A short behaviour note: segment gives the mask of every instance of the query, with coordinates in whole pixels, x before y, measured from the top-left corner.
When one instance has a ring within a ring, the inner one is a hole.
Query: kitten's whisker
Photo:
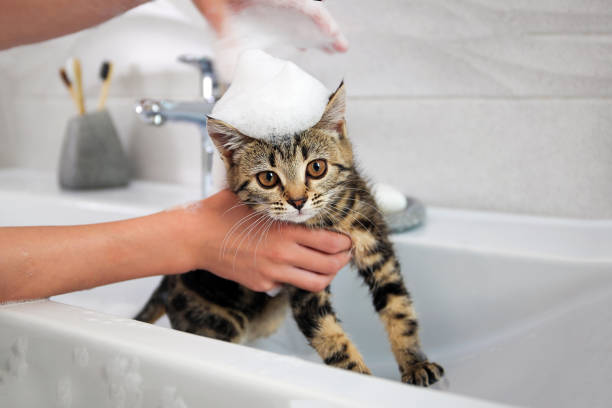
[[[337,187],[339,187],[343,190],[349,190],[353,191],[362,192],[369,196],[373,198],[373,196],[372,192],[365,189],[357,188],[353,187],[352,188],[350,183],[346,183],[348,184],[338,184]]]
[[[223,214],[224,215],[228,212],[236,208],[243,206],[262,205],[270,205],[274,204],[273,202],[269,202],[261,201],[262,202],[254,201],[241,201],[241,202],[233,206],[226,210]]]
[[[234,241],[234,243],[239,240],[240,240],[241,243],[242,241],[241,237],[246,236],[256,225],[260,223],[263,218],[265,218],[265,214],[264,216],[261,216],[255,220],[251,220],[252,222],[241,231],[238,234],[238,235]],[[263,210],[257,215],[261,215],[262,212],[264,212]]]
[[[360,205],[363,204],[368,206],[373,209],[377,212],[382,216],[384,217],[384,215],[380,210],[380,209],[376,207],[376,206],[369,203],[364,200],[361,200],[357,198],[349,198],[351,197],[347,198],[344,200],[351,201],[355,201],[359,202]]]
[[[258,235],[261,235],[265,229],[265,227],[269,221],[270,219],[269,214],[267,213],[261,218],[264,218],[264,222],[262,223],[253,231],[254,235],[250,238],[249,242],[257,240]],[[255,246],[255,261],[256,259],[256,252],[257,246]]]
[[[228,231],[223,239],[221,244],[220,255],[221,260],[225,255],[225,247],[229,244],[229,240],[231,236],[241,225],[265,211],[266,210],[259,210],[254,213],[249,214],[237,221]]]
[[[243,224],[254,217],[258,215],[257,213],[252,213],[254,214],[249,214],[245,216],[240,219],[235,223],[233,225],[228,231],[225,236],[222,242],[222,248],[225,248],[225,245],[229,242],[226,242],[234,232],[236,230]]]
[[[226,215],[226,213],[230,212],[230,211],[239,207],[253,205],[256,203],[245,202],[241,202],[231,207],[224,212],[223,213],[222,215]]]
[[[242,231],[241,231],[236,239],[236,241],[240,238],[239,245],[236,249],[236,251],[239,249],[242,244],[243,241],[250,236],[250,235],[261,223],[267,219],[267,214],[263,214],[262,216],[247,227]],[[264,209],[262,212],[266,212]]]
[[[263,238],[265,243],[265,241],[264,237],[266,236],[269,230],[274,223],[276,221],[272,218],[268,218],[270,219],[265,223],[261,233],[258,241],[255,247],[254,265],[256,265],[257,257],[257,252],[258,248],[262,241]]]
[[[368,217],[362,213],[358,211],[351,208],[349,208],[348,211],[353,212],[364,218],[372,224],[375,225],[377,224]]]
[[[235,265],[237,254],[241,247],[244,241],[251,233],[255,228],[258,225],[262,223],[262,221],[268,220],[266,216],[263,216],[248,227],[247,228],[246,230],[242,232],[240,236],[244,236],[240,240],[234,252],[233,263],[233,272],[235,272]]]
[[[264,239],[264,243],[267,240],[269,231],[272,229],[275,223],[278,225],[281,223],[276,221],[278,221],[279,220],[272,219],[272,222],[268,228],[265,233]],[[278,230],[280,231],[280,226],[278,226]]]
[[[354,220],[358,222],[364,229],[365,230],[369,230],[365,226],[359,219],[348,212],[342,209],[340,209],[334,206],[330,206],[331,209],[335,210],[341,214],[348,216],[349,216]],[[369,218],[358,212],[351,209],[347,209],[350,211],[353,211],[362,216],[372,223],[372,222]]]
[[[222,254],[220,255],[224,256],[224,252],[226,245],[230,242],[228,241],[232,234],[243,224],[254,217],[255,217],[260,214],[258,213],[260,212],[256,212],[252,214],[249,214],[246,216],[237,221],[230,229],[226,234],[222,242]]]
[[[337,189],[341,192],[346,190],[350,190],[366,192],[371,196],[369,192],[366,190],[354,188],[347,187],[343,188],[335,187],[328,192],[323,194],[321,197],[331,197],[335,194]],[[352,198],[348,197],[343,200],[350,201],[356,201],[360,204],[364,204],[377,211],[380,215],[384,217],[384,214],[380,210],[380,209],[370,203],[367,202],[367,200],[359,198]]]

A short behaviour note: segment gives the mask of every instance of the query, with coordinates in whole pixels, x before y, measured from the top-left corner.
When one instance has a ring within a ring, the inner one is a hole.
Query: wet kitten
[[[384,324],[404,382],[425,386],[435,383],[443,374],[442,366],[428,361],[420,349],[416,316],[400,272],[400,266],[388,237],[387,227],[366,184],[355,168],[351,145],[347,138],[344,118],[345,108],[345,91],[343,83],[331,97],[320,121],[310,129],[273,143],[250,138],[229,125],[212,118],[208,119],[208,131],[226,163],[229,187],[245,202],[249,202],[254,210],[263,210],[271,219],[302,223],[309,226],[343,232],[351,237],[354,247],[353,264],[369,288],[375,308]],[[276,298],[252,291],[234,282],[222,279],[206,271],[198,270],[179,275],[165,277],[136,319],[152,323],[166,312],[175,329],[233,342],[243,342],[272,334],[281,324],[288,304],[301,331],[326,364],[366,374],[370,373],[357,349],[340,326],[331,304],[329,288],[315,294],[288,285]]]

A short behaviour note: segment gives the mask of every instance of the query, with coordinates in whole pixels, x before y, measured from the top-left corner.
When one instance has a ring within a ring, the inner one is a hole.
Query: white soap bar
[[[395,188],[386,184],[377,184],[373,186],[373,191],[374,197],[378,205],[382,212],[387,214],[401,211],[406,208],[407,202],[405,195]]]
[[[260,50],[247,50],[240,56],[231,86],[214,107],[211,114],[213,118],[221,120],[234,127],[246,135],[255,138],[272,141],[276,138],[294,134],[312,127],[320,120],[327,104],[330,93],[322,83],[291,62],[273,57]]]

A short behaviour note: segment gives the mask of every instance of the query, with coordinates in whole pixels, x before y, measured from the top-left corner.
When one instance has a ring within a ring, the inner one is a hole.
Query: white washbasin
[[[498,406],[502,404],[539,407],[608,406],[611,400],[612,358],[610,347],[612,312],[612,221],[576,221],[439,209],[430,209],[427,227],[393,237],[421,321],[423,346],[429,357],[445,366],[447,377],[431,391],[397,383],[398,375],[382,326],[374,313],[366,290],[352,270],[343,270],[332,285],[333,303],[345,327],[376,376],[391,380],[363,376],[323,366],[290,318],[277,334],[252,345],[269,353],[129,320],[147,299],[159,278],[148,278],[55,297],[50,300],[0,306],[0,406],[43,406],[53,399],[58,406],[189,406],[389,406]],[[107,221],[145,214],[197,198],[197,191],[150,183],[134,183],[127,189],[102,192],[60,193],[51,175],[19,170],[4,170],[0,172],[0,225],[72,224]]]

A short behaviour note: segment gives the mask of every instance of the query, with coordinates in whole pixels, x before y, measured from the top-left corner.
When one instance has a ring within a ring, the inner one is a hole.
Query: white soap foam
[[[283,287],[280,285],[277,286],[265,292],[268,296],[272,297],[276,297],[282,291]]]
[[[250,49],[268,49],[275,46],[284,45],[301,48],[310,48],[333,49],[332,43],[335,41],[347,46],[346,38],[341,34],[338,26],[330,15],[322,2],[310,2],[287,0],[270,0],[265,3],[253,4],[227,17],[227,30],[219,37],[215,47],[215,62],[218,73],[223,81],[228,82],[234,75],[234,71],[238,58],[243,51]],[[322,26],[317,26],[316,21],[322,22]]]
[[[211,116],[229,124],[250,137],[268,140],[273,140],[279,137],[293,134],[310,128],[319,121],[325,109],[330,93],[321,82],[291,62],[273,57],[260,50],[247,50],[240,57],[232,84],[224,95],[213,108]]]
[[[203,206],[203,202],[201,200],[195,201],[182,204],[171,207],[164,211],[169,212],[179,210],[185,210],[189,212],[198,212]]]

